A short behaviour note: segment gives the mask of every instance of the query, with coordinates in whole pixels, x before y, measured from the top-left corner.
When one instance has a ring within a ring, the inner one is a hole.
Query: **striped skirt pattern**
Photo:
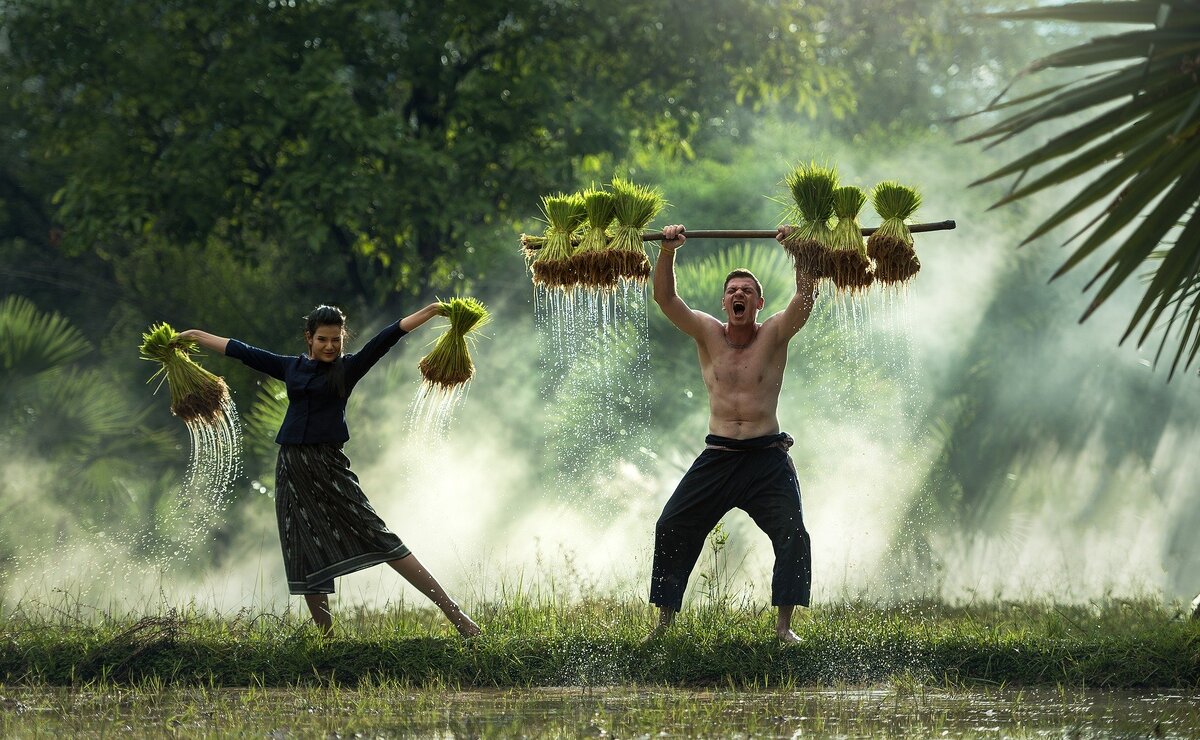
[[[290,594],[333,594],[335,578],[361,569],[407,556],[410,552],[397,535],[391,532],[377,514],[361,489],[357,476],[350,470],[350,460],[336,444],[281,445],[276,470],[276,510],[284,562]]]

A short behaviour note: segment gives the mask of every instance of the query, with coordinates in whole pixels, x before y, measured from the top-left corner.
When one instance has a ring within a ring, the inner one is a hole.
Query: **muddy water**
[[[160,687],[69,689],[0,686],[0,736],[15,737],[68,734],[93,738],[113,734],[203,736],[207,735],[421,737],[792,737],[807,736],[853,738],[904,737],[1044,737],[1067,738],[1146,737],[1200,737],[1200,694],[1188,691],[1109,692],[1074,690],[932,690],[925,687],[786,691],[683,690],[658,688],[548,689],[461,691],[405,688],[387,685],[354,689],[303,687],[288,689],[168,689]]]

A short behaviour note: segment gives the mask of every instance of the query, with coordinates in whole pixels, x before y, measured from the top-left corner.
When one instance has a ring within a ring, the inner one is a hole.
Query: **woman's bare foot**
[[[659,607],[659,618],[658,623],[641,643],[643,645],[647,645],[654,642],[663,636],[673,624],[676,614],[675,610],[664,607]]]
[[[641,644],[645,646],[655,642],[667,633],[671,625],[661,623],[656,625],[642,641]]]

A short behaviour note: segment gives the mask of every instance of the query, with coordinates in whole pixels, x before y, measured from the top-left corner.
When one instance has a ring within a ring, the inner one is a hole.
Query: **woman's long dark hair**
[[[313,309],[305,318],[305,325],[306,337],[311,337],[317,331],[318,327],[331,325],[340,327],[345,335],[346,315],[339,307],[322,304]],[[341,355],[332,362],[329,372],[328,381],[341,399],[347,396],[344,364]]]

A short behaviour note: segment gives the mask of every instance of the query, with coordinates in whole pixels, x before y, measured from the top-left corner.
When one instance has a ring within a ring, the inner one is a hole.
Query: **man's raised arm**
[[[786,341],[791,339],[806,323],[811,313],[817,294],[817,279],[807,272],[796,269],[796,292],[785,308],[772,318],[779,322],[778,327],[781,338]],[[782,243],[790,232],[793,227],[787,226],[780,226],[776,239]]]
[[[655,301],[666,316],[674,325],[686,334],[698,340],[703,336],[703,320],[699,314],[691,309],[677,294],[674,267],[674,253],[686,242],[685,229],[683,225],[670,225],[663,228],[663,238],[653,275],[653,296]]]

